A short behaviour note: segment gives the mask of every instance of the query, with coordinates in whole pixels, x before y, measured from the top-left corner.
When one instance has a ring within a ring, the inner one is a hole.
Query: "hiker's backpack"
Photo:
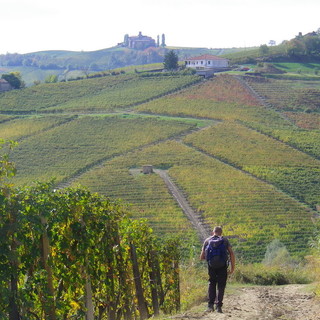
[[[224,238],[215,236],[215,237],[210,238],[207,245],[205,249],[205,253],[206,259],[208,263],[211,268],[216,269],[223,267],[227,265],[228,256]]]

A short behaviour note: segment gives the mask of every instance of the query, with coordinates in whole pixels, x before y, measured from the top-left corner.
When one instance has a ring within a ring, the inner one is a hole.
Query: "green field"
[[[320,68],[320,64],[318,63],[274,63],[274,66],[286,72],[291,73],[298,73],[316,75]]]
[[[48,181],[55,177],[57,187],[80,184],[114,199],[122,199],[123,203],[128,204],[134,218],[146,218],[159,236],[177,235],[184,240],[184,247],[201,246],[195,231],[160,176],[156,174],[145,175],[140,172],[143,165],[148,164],[167,172],[196,213],[210,227],[220,223],[230,238],[238,256],[247,261],[261,261],[267,245],[274,239],[280,239],[294,256],[301,256],[308,248],[308,240],[313,232],[317,206],[320,202],[319,119],[318,93],[320,89],[317,81],[297,81],[238,78],[230,75],[221,75],[205,81],[195,76],[179,74],[168,75],[143,73],[118,75],[63,83],[40,85],[25,89],[0,94],[0,134],[1,138],[17,140],[19,144],[10,155],[18,170],[13,182],[19,185],[29,184],[35,180]],[[243,80],[256,92],[258,96],[253,95]]]

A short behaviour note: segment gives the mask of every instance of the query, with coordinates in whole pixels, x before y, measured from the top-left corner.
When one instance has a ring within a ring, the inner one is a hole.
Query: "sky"
[[[270,40],[275,40],[277,44],[295,37],[299,32],[303,34],[313,31],[317,31],[320,26],[319,16],[320,8],[320,0],[140,0],[0,0],[0,19],[1,25],[0,48],[0,54],[11,53],[25,53],[48,50],[93,51],[112,47],[123,41],[124,35],[135,36],[141,31],[143,35],[150,36],[156,40],[157,35],[165,34],[167,46],[217,48],[244,47],[259,46],[263,44],[268,44]]]

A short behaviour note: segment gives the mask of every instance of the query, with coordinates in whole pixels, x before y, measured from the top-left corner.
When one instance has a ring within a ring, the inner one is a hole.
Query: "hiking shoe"
[[[213,306],[208,306],[208,308],[204,311],[208,313],[210,312],[214,312],[214,310]]]
[[[216,309],[217,312],[220,313],[224,313],[222,311],[222,307],[221,306],[217,306]]]

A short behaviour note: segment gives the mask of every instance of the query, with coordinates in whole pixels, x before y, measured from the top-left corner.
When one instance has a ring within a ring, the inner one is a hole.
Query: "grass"
[[[320,68],[320,64],[318,63],[294,63],[290,62],[292,63],[273,63],[274,66],[280,69],[289,73],[304,74],[311,74],[315,75],[315,71],[318,71]]]
[[[261,54],[260,50],[258,47],[254,48],[248,48],[242,51],[232,53],[223,55],[224,57],[229,59],[232,63],[240,63],[238,64],[250,63],[254,62],[257,58],[273,56],[286,54],[286,49],[284,45],[279,45],[275,46],[269,46],[269,52],[266,54]]]

